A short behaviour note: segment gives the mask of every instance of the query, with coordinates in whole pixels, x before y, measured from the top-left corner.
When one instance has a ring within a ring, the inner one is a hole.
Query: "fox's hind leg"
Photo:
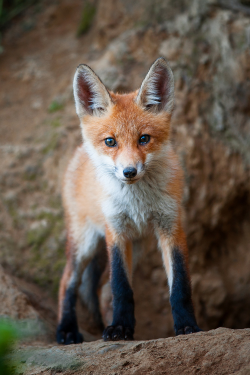
[[[176,229],[174,235],[168,236],[164,231],[160,231],[159,240],[163,258],[164,265],[167,273],[170,293],[170,300],[174,322],[174,327],[176,335],[193,333],[200,331],[196,321],[192,300],[191,291],[191,286],[188,267],[187,256],[187,248],[185,235],[180,225]]]
[[[67,261],[61,281],[59,292],[59,310],[58,314],[57,341],[60,344],[65,344],[80,343],[83,341],[83,337],[78,328],[76,312],[76,306],[77,294],[83,271],[88,265],[91,260],[94,256],[101,236],[92,228],[86,227],[83,231],[81,238],[77,246],[75,242],[68,236],[67,249]]]
[[[104,331],[103,335],[104,341],[128,340],[132,340],[133,338],[135,324],[134,311],[134,303],[132,287],[131,288],[132,280],[132,241],[122,238],[116,238],[107,230],[106,239],[110,261],[111,281],[111,286],[113,298],[113,318],[112,325],[107,327]]]
[[[103,332],[104,326],[102,318],[100,311],[98,292],[101,286],[101,280],[102,276],[107,264],[107,255],[105,239],[101,239],[98,245],[98,249],[95,255],[86,268],[83,273],[81,281],[81,285],[79,290],[80,298],[84,305],[86,305],[89,311],[93,315],[95,325]]]
[[[78,330],[77,320],[75,306],[76,306],[78,278],[79,277],[77,273],[80,272],[76,268],[73,260],[70,256],[67,261],[61,281],[60,285],[59,294],[59,311],[58,318],[59,324],[58,324],[56,337],[59,344],[64,344],[79,343],[83,342],[83,336]]]

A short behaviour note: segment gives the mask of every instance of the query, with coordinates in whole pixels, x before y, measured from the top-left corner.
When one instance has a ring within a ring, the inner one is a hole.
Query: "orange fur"
[[[159,115],[144,113],[141,109],[137,109],[133,101],[135,93],[128,95],[117,95],[117,100],[118,106],[105,120],[92,117],[85,119],[87,128],[92,142],[104,152],[111,154],[114,159],[123,154],[123,158],[140,159],[144,162],[147,154],[153,151],[157,151],[162,143],[162,139],[167,141],[169,134],[169,119]],[[63,198],[67,224],[69,233],[76,232],[75,238],[80,238],[80,228],[82,228],[88,218],[99,227],[106,227],[105,217],[100,209],[101,202],[105,200],[106,194],[99,183],[95,173],[93,165],[84,149],[84,144],[77,149],[66,173],[64,181]],[[167,188],[168,194],[176,199],[180,206],[182,193],[182,172],[179,166],[177,157],[172,149],[169,156],[169,160],[174,166],[174,174],[168,184]],[[118,139],[124,139],[124,143],[120,150],[109,148],[104,144],[103,139],[113,135]],[[130,142],[136,134],[136,140],[141,134],[150,133],[152,140],[151,144],[139,147],[135,142],[131,147]],[[174,235],[176,244],[182,245],[183,251],[187,249],[183,231],[181,231],[181,225],[179,222]],[[109,249],[115,240],[115,233],[106,232],[106,239]],[[139,130],[130,124],[139,122]],[[131,256],[129,256],[129,264],[128,268],[131,269]],[[60,301],[64,298],[61,291],[59,297]],[[75,218],[72,217],[72,211],[77,218],[77,225]],[[76,249],[75,247],[70,250],[74,253]],[[167,250],[162,248],[163,254]]]
[[[172,252],[176,246],[182,253],[188,275],[187,256],[188,252],[185,235],[181,223],[181,203],[183,183],[183,174],[169,140],[171,109],[173,105],[173,80],[170,69],[166,74],[166,65],[162,59],[160,63],[155,63],[157,73],[156,79],[165,73],[166,85],[159,80],[156,93],[152,91],[155,80],[150,80],[153,73],[152,67],[148,79],[143,84],[142,97],[138,91],[124,95],[109,93],[95,74],[86,66],[80,67],[74,81],[74,90],[77,112],[80,118],[84,142],[82,146],[77,149],[65,175],[63,193],[63,199],[68,232],[71,239],[67,263],[61,283],[59,295],[59,320],[61,320],[63,301],[72,270],[73,261],[77,264],[84,260],[85,267],[93,256],[99,238],[105,237],[110,263],[112,259],[112,250],[118,245],[122,257],[130,287],[132,283],[133,255],[133,241],[148,239],[148,244],[158,238],[166,271],[169,277],[170,289],[173,282]],[[138,168],[137,174],[138,178],[124,179],[126,167]],[[110,147],[104,142],[108,138],[115,138],[115,147]],[[150,141],[144,144],[139,141],[143,135],[150,135]],[[167,95],[165,93],[167,84],[172,85]],[[94,89],[98,91],[91,97],[91,93]],[[162,101],[157,101],[160,94],[162,95]],[[151,107],[147,110],[151,100]],[[168,108],[166,100],[170,103]],[[135,184],[130,188],[129,184]]]
[[[112,157],[115,161],[122,153],[122,158],[129,163],[130,159],[135,160],[141,160],[145,162],[146,155],[151,152],[159,150],[163,142],[168,140],[170,125],[170,115],[162,114],[156,114],[145,111],[134,102],[136,92],[122,95],[116,94],[112,94],[114,105],[110,107],[106,115],[100,118],[88,115],[83,118],[85,133],[88,138],[97,150]],[[104,140],[109,137],[114,137],[118,143],[122,141],[121,147],[117,148],[109,148],[105,145]],[[143,146],[138,146],[138,138],[144,134],[151,134],[151,142]]]
[[[111,262],[112,256],[111,251],[112,253],[112,249],[115,244],[121,246],[122,255],[125,268],[130,284],[132,284],[133,261],[133,252],[132,243],[129,239],[125,238],[119,239],[111,228],[107,227],[106,228],[106,240],[109,257],[109,261]],[[111,266],[110,269],[111,271]]]

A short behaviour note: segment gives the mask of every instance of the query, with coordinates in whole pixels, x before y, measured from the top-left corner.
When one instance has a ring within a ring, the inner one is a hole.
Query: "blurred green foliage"
[[[49,106],[48,111],[51,113],[55,112],[59,110],[63,109],[64,105],[61,101],[55,100],[53,100]]]
[[[16,16],[20,14],[23,11],[36,2],[35,0],[0,0],[0,53],[4,52],[3,51],[3,47],[1,45],[2,34],[1,32],[6,25]]]
[[[19,338],[19,333],[17,327],[8,320],[6,319],[1,319],[0,322],[0,374],[7,375],[12,375],[16,373],[14,363],[12,363],[12,361],[7,358],[8,354],[12,351],[15,341]]]
[[[77,36],[79,36],[87,32],[91,26],[92,24],[93,19],[96,12],[96,6],[93,4],[87,1],[86,2],[83,9],[81,19],[77,32]]]
[[[15,375],[20,374],[19,369],[20,365],[13,355],[13,350],[15,349],[15,345],[17,341],[21,340],[21,341],[29,339],[34,336],[44,334],[45,332],[45,328],[42,322],[37,320],[25,320],[15,321],[8,317],[3,316],[2,318],[0,315],[0,375]]]
[[[0,0],[0,30],[10,21],[16,16],[31,5],[35,3],[35,0]]]

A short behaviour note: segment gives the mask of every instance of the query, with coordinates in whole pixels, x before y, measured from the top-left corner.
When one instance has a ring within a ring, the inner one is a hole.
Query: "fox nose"
[[[128,167],[124,169],[123,172],[124,176],[127,178],[134,178],[137,174],[137,170],[133,167]]]

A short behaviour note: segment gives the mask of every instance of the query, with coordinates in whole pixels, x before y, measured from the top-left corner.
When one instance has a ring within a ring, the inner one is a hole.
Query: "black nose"
[[[132,178],[136,176],[137,174],[137,170],[133,167],[128,167],[124,169],[123,172],[124,176],[127,178]]]

